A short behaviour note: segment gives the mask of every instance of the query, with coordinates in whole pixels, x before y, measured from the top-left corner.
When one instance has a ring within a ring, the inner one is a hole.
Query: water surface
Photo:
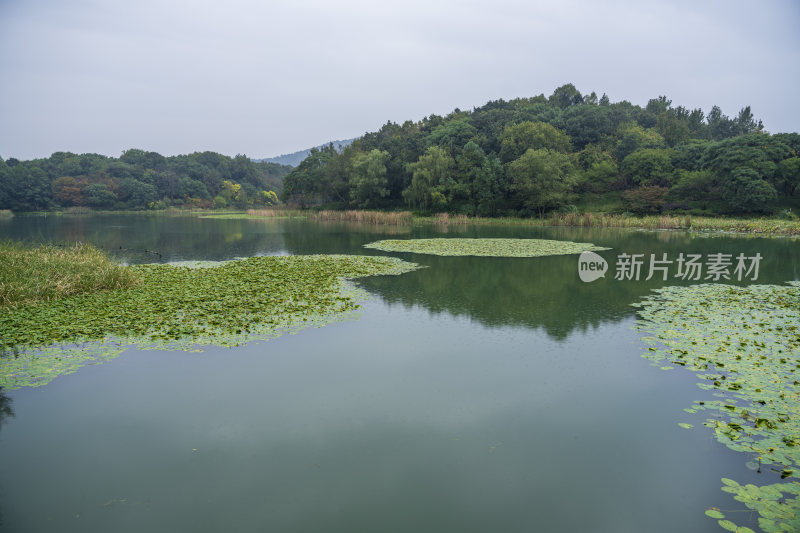
[[[739,504],[720,491],[720,477],[764,484],[773,480],[745,469],[746,458],[716,443],[699,415],[682,412],[693,400],[711,397],[688,371],[660,371],[643,358],[632,305],[665,281],[616,281],[612,275],[587,285],[577,278],[577,256],[505,259],[389,254],[361,247],[379,239],[449,236],[559,238],[611,247],[601,254],[612,263],[617,253],[729,253],[762,254],[759,284],[800,279],[799,241],[786,239],[703,238],[684,233],[562,228],[485,227],[477,228],[382,228],[288,220],[262,221],[133,215],[82,217],[20,217],[0,222],[0,236],[35,241],[90,241],[130,263],[181,260],[220,260],[252,255],[331,253],[394,255],[429,267],[403,275],[368,278],[358,284],[372,294],[359,319],[231,349],[214,348],[198,353],[129,350],[108,364],[87,366],[44,387],[5,392],[14,416],[0,419],[0,510],[6,530],[31,532],[250,531],[720,531],[715,521],[703,516],[706,507],[739,508]],[[678,422],[694,423],[693,431],[677,427]]]

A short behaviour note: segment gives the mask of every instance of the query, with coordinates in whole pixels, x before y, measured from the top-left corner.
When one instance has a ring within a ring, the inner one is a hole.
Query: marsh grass
[[[515,225],[541,227],[548,226],[619,228],[658,230],[684,230],[702,232],[718,232],[775,235],[800,236],[800,221],[762,218],[754,219],[699,217],[687,215],[677,216],[668,215],[636,216],[621,214],[593,213],[555,213],[546,218],[488,218],[441,214],[431,217],[415,217],[415,223],[433,223],[440,226],[459,225]]]
[[[74,295],[105,290],[127,288],[136,284],[138,279],[135,272],[113,261],[103,252],[90,244],[78,243],[72,245],[60,246],[49,244],[32,246],[17,242],[5,241],[0,243],[0,306],[12,306],[18,304],[52,300]]]
[[[9,218],[13,218],[14,216],[13,212],[11,210],[7,209],[0,209],[0,219]]]
[[[252,217],[271,218],[307,218],[310,214],[307,212],[299,209],[279,208],[255,209],[248,209],[246,214]]]
[[[413,217],[411,213],[407,211],[397,212],[390,212],[359,210],[336,211],[330,210],[323,210],[313,216],[313,219],[319,221],[330,221],[353,222],[374,225],[410,225],[413,221]]]

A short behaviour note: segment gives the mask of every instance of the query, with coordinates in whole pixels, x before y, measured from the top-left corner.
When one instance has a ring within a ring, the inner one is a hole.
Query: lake
[[[617,254],[663,255],[727,253],[762,256],[757,284],[800,280],[800,241],[608,229],[445,226],[381,227],[293,220],[259,220],[137,215],[22,216],[0,221],[0,237],[43,242],[89,241],[128,263],[229,259],[256,255],[301,254],[391,255],[426,266],[410,273],[361,279],[357,284],[370,293],[359,318],[243,346],[191,352],[130,349],[106,364],[85,366],[44,386],[3,392],[15,414],[0,426],[0,511],[5,530],[17,532],[266,531],[319,532],[394,531],[576,531],[613,532],[722,531],[704,509],[744,507],[720,490],[722,477],[763,484],[779,478],[772,472],[756,473],[744,465],[751,458],[724,447],[703,424],[704,414],[683,412],[693,401],[713,397],[689,370],[662,371],[641,356],[646,349],[635,326],[635,304],[660,286],[689,283],[655,277],[625,280],[613,279]],[[610,263],[606,277],[587,284],[578,279],[578,255],[526,258],[455,257],[383,252],[362,247],[376,240],[431,237],[542,238],[589,242],[612,249],[598,253]],[[757,528],[757,514],[739,513],[737,523]]]

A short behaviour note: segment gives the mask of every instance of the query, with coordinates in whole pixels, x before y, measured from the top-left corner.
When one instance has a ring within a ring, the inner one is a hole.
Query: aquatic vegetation
[[[354,287],[346,280],[375,275],[400,274],[414,269],[418,266],[395,258],[331,255],[255,257],[220,263],[197,263],[186,266],[160,265],[143,265],[128,267],[141,281],[131,288],[80,294],[55,300],[5,308],[0,311],[0,386],[11,389],[45,384],[60,374],[71,372],[87,363],[100,362],[115,357],[129,345],[150,348],[191,350],[204,345],[233,346],[254,340],[265,340],[311,326],[318,326],[352,317],[367,293]]]
[[[347,210],[343,211],[323,210],[314,215],[313,219],[319,221],[331,221],[354,222],[372,225],[389,225],[393,226],[402,225],[410,225],[413,221],[413,216],[409,211],[395,212],[371,211],[363,210]]]
[[[579,243],[568,241],[538,239],[460,238],[435,238],[429,239],[385,240],[369,243],[365,247],[384,251],[399,252],[405,252],[446,256],[477,256],[500,257],[533,257],[574,254],[578,254],[584,251],[596,251],[609,249],[596,246],[590,243]]]
[[[307,218],[308,214],[302,211],[289,209],[248,209],[247,212],[205,212],[200,214],[199,218],[208,219],[246,219],[253,220],[276,219]]]
[[[759,218],[755,219],[737,218],[725,218],[687,215],[665,215],[635,216],[619,214],[586,212],[588,213],[553,213],[547,218],[517,218],[505,217],[501,218],[467,217],[463,215],[450,216],[445,214],[428,217],[414,217],[414,223],[431,223],[443,226],[449,225],[530,226],[534,227],[551,226],[619,228],[659,230],[684,230],[701,233],[742,234],[751,234],[761,236],[800,236],[800,221],[775,218]]]
[[[111,260],[104,252],[89,244],[78,243],[70,246],[42,245],[34,247],[18,242],[0,242],[0,313],[5,306],[49,300],[82,293],[130,287],[137,283],[138,278],[135,272]]]
[[[678,366],[697,372],[701,380],[700,389],[714,391],[714,400],[696,401],[687,412],[707,411],[709,416],[704,425],[713,430],[717,440],[729,448],[749,455],[748,467],[756,469],[775,482],[759,486],[751,484],[742,485],[724,477],[722,490],[734,495],[734,499],[759,514],[759,526],[766,532],[797,531],[800,527],[800,384],[800,282],[790,282],[788,286],[758,285],[743,287],[715,284],[662,288],[639,305],[639,327],[651,336],[643,338],[650,346],[645,356],[658,365]],[[723,528],[736,532],[736,525],[720,509],[711,509],[707,516],[717,519]]]

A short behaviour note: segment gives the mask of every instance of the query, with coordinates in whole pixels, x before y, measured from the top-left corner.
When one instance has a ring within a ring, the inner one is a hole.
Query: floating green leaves
[[[723,479],[723,489],[748,508],[759,513],[759,526],[766,532],[800,531],[800,432],[800,282],[790,282],[789,286],[759,285],[744,287],[715,284],[663,288],[640,304],[638,327],[651,335],[643,339],[651,346],[645,356],[659,366],[668,363],[695,371],[703,381],[698,385],[705,390],[713,390],[718,400],[696,401],[690,411],[707,410],[710,415],[704,425],[713,429],[717,440],[733,450],[749,453],[757,470],[774,476],[776,483],[760,486]],[[731,531],[748,531],[727,520],[719,520],[720,526]],[[725,518],[718,510],[708,516]]]
[[[88,363],[99,362],[115,357],[131,344],[145,348],[196,349],[198,345],[232,346],[253,340],[264,340],[311,326],[318,326],[351,317],[367,294],[345,280],[367,276],[404,273],[415,269],[417,265],[388,257],[316,255],[306,256],[256,257],[209,265],[198,263],[185,266],[161,265],[143,265],[130,267],[140,278],[140,283],[129,289],[89,293],[36,304],[5,307],[0,310],[0,386],[10,389],[46,384],[58,375],[71,372]]]
[[[579,243],[568,241],[537,239],[472,238],[433,238],[431,239],[384,240],[365,245],[365,247],[384,251],[397,252],[405,252],[445,256],[477,256],[500,257],[533,257],[574,254],[579,254],[584,251],[592,251],[607,250],[608,248],[598,247],[590,243]]]

